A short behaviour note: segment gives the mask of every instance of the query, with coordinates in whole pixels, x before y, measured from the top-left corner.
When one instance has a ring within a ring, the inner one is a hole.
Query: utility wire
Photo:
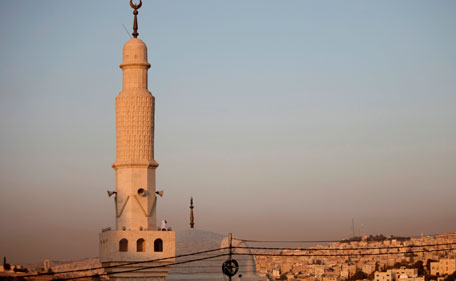
[[[224,247],[222,248],[207,250],[196,252],[186,254],[178,255],[171,257],[170,257],[155,259],[125,263],[116,265],[106,266],[102,266],[89,268],[72,270],[56,272],[37,274],[22,275],[21,277],[33,277],[38,276],[53,275],[70,273],[88,271],[103,269],[120,267],[125,266],[138,264],[145,263],[161,261],[166,260],[191,256],[208,253],[223,250],[228,249],[228,247]]]
[[[186,274],[184,275],[193,274],[216,274],[220,273],[220,275],[224,275],[223,274],[222,270],[215,272],[202,272],[204,271],[198,272],[174,272],[172,273],[179,274]],[[220,268],[222,268],[221,266]]]
[[[209,272],[188,272],[190,271],[182,272],[171,272],[174,274],[206,274],[218,274],[223,275],[223,273],[221,269],[222,268],[220,265],[220,269],[219,271]],[[246,270],[244,271],[240,270],[236,273],[239,274],[243,274],[250,273],[250,272]]]
[[[313,256],[311,257],[324,256],[326,257],[331,256],[374,256],[387,255],[410,254],[415,253],[428,252],[449,251],[456,250],[456,248],[443,248],[445,249],[427,250],[423,250],[404,252],[398,252],[394,253],[390,252],[386,253],[362,253],[340,254],[288,254],[280,253],[276,254],[272,253],[238,253],[234,252],[233,255],[242,256],[273,256],[288,257],[292,257]],[[74,280],[78,279],[96,277],[102,275],[112,275],[137,271],[154,268],[169,267],[175,265],[189,263],[193,262],[206,260],[229,255],[230,254],[225,253],[218,255],[183,261],[179,262],[168,263],[160,265],[156,265],[121,271],[116,272],[96,274],[66,278],[59,278],[59,280]],[[82,271],[82,270],[74,270],[66,272],[66,273]],[[162,259],[156,259],[150,261],[155,261],[159,260],[170,259],[171,258],[164,258]],[[106,268],[115,267],[119,268],[124,265],[119,266],[111,266]],[[196,254],[194,253],[185,255],[186,256]],[[59,272],[55,274],[61,274],[64,272]],[[141,262],[135,262],[136,264]],[[26,275],[21,277],[27,277]],[[8,278],[14,278],[13,276]],[[35,276],[40,276],[38,275],[32,275]],[[147,261],[142,261],[143,263]],[[102,267],[97,269],[104,268]],[[87,269],[83,270],[87,271]]]
[[[300,248],[278,247],[249,247],[235,246],[232,248],[245,249],[270,250],[288,250],[309,251],[343,251],[366,250],[377,250],[375,249],[381,250],[385,249],[387,250],[392,249],[415,248],[434,247],[445,246],[456,245],[456,242],[454,243],[429,244],[423,245],[416,245],[385,247],[369,247],[347,248]]]
[[[439,244],[413,245],[405,246],[383,247],[347,248],[330,248],[326,249],[304,248],[275,247],[242,247],[236,246],[232,248],[244,249],[267,250],[285,250],[314,251],[344,251],[367,250],[387,250],[391,249],[414,248],[435,247],[442,246],[446,246],[455,245],[456,243],[443,243]],[[89,271],[103,269],[120,267],[137,264],[161,261],[176,258],[180,258],[190,256],[203,254],[207,254],[213,252],[227,249],[229,247],[223,247],[225,248],[214,249],[196,252],[168,257],[164,258],[133,262],[115,265],[108,266],[104,266],[81,269],[64,271],[58,272],[35,274],[24,275],[21,277],[30,277],[48,275],[53,275],[71,273]],[[425,250],[419,252],[427,252],[434,251],[436,250]],[[338,254],[344,256],[349,256],[354,254]],[[304,256],[315,256],[317,255],[311,254],[307,254]],[[387,253],[380,253],[383,254],[394,254],[389,252]],[[321,254],[317,256],[329,256]],[[358,255],[368,255],[366,254],[355,254]],[[410,251],[409,251],[408,253],[414,253]]]
[[[276,254],[272,253],[240,253],[234,252],[233,255],[250,256],[272,256],[295,257],[329,257],[352,256],[370,256],[391,255],[410,254],[417,253],[428,252],[449,251],[456,250],[456,248],[445,248],[447,249],[428,250],[424,250],[404,252],[400,252],[392,253],[394,252],[380,253],[361,253],[339,254],[286,254],[280,253]]]
[[[281,240],[283,241],[277,240],[255,240],[243,239],[233,238],[233,240],[237,240],[240,241],[245,242],[272,243],[324,243],[341,242],[341,240],[295,240],[297,241],[289,240]]]
[[[324,257],[333,256],[370,256],[391,255],[406,254],[404,253],[370,253],[360,254],[362,253],[354,254],[285,254],[281,253],[277,254],[265,253],[238,253],[234,252],[233,255],[248,256],[279,256],[283,257],[308,256],[326,256]],[[115,272],[110,273],[96,274],[88,276],[82,276],[67,278],[60,278],[60,280],[72,280],[86,278],[94,277],[102,275],[111,275],[132,272],[148,269],[155,268],[167,267],[175,265],[205,260],[229,255],[228,253],[222,254],[209,257],[206,257],[168,264],[143,267],[138,269],[134,269],[126,270]],[[440,251],[456,250],[456,248],[444,248],[446,249],[428,250],[423,250],[408,252],[407,253],[433,252]]]
[[[219,257],[226,256],[229,254],[227,253],[223,253],[225,254],[221,254],[209,257],[206,257],[195,259],[172,263],[160,265],[156,265],[144,267],[133,269],[114,272],[109,273],[95,274],[91,275],[81,276],[66,278],[60,278],[58,279],[62,281],[67,280],[74,280],[78,279],[96,277],[102,275],[109,275],[107,276],[118,274],[134,272],[143,270],[148,269],[167,267],[178,264],[183,264],[188,263],[205,260]]]
[[[122,24],[123,27],[127,34],[130,38],[131,40],[132,37],[128,31],[124,24]]]
[[[220,264],[216,264],[218,265],[195,265],[179,266],[179,265],[171,267],[174,269],[187,268],[199,268],[208,267],[206,268],[217,267],[217,268],[221,267]],[[252,261],[252,259],[248,257],[244,258],[242,257],[235,260],[240,261]],[[219,260],[214,260],[217,261],[215,262],[220,262]],[[215,261],[213,260],[212,261],[209,262]]]
[[[290,240],[258,240],[248,239],[234,238],[233,236],[233,240],[236,240],[244,242],[263,243],[324,243],[345,242],[350,242],[350,240],[349,239],[341,240],[294,240],[296,241]],[[393,237],[387,238],[384,240],[388,240],[400,238],[417,238],[433,236],[434,237],[441,235],[439,234],[434,234],[430,235],[423,235],[425,236],[419,235],[403,237]],[[355,242],[357,241],[352,241]]]
[[[173,268],[193,268],[208,267],[216,267],[216,265],[182,265],[184,266],[176,265],[178,266],[173,266]],[[218,264],[217,267],[219,267]]]

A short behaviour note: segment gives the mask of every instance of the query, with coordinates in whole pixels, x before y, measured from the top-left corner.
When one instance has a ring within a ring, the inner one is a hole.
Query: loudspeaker
[[[145,189],[141,188],[139,188],[137,192],[138,194],[139,195],[144,197],[147,196],[146,191]]]
[[[118,193],[115,191],[110,191],[108,190],[107,192],[109,197],[110,197],[113,195]]]

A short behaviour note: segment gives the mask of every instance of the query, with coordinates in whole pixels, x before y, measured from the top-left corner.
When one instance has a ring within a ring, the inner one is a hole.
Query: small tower
[[[194,228],[195,223],[194,222],[194,215],[193,208],[194,210],[193,201],[193,197],[191,197],[190,202],[190,227],[193,228]]]
[[[155,261],[154,260],[175,256],[175,231],[161,231],[157,229],[156,218],[157,197],[155,177],[158,164],[154,158],[154,118],[155,98],[148,90],[147,72],[150,66],[147,60],[147,48],[144,42],[137,38],[137,11],[142,5],[141,1],[136,5],[130,0],[130,4],[134,11],[133,37],[123,46],[123,58],[121,67],[123,74],[122,90],[116,98],[116,160],[112,166],[115,172],[116,184],[116,192],[107,192],[110,196],[114,194],[116,222],[116,230],[107,230],[100,233],[100,259],[111,280],[164,280],[169,270],[168,264],[174,262],[174,259]],[[150,261],[143,263],[133,263],[138,261]],[[132,262],[128,266],[121,266]]]

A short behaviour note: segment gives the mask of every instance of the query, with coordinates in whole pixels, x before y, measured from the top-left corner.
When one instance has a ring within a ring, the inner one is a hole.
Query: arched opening
[[[162,240],[158,238],[158,240],[157,238],[154,242],[154,252],[163,252],[163,242]]]
[[[122,252],[127,252],[128,250],[128,240],[124,238],[120,240],[119,243],[119,251]]]
[[[136,244],[137,248],[137,252],[145,252],[145,240],[141,238],[137,240]]]

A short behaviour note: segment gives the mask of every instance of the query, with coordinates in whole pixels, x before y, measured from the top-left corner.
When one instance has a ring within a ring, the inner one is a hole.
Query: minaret
[[[190,202],[190,227],[193,228],[194,228],[195,223],[194,222],[194,215],[193,208],[194,210],[193,201],[193,197],[191,197]]]
[[[136,5],[130,0],[130,4],[134,11],[133,38],[126,43],[123,48],[123,59],[120,67],[123,73],[122,90],[116,98],[116,160],[112,166],[115,172],[116,184],[116,192],[107,192],[114,196],[116,221],[116,230],[110,230],[100,233],[100,258],[103,266],[108,266],[124,264],[130,262],[151,260],[175,256],[175,231],[157,231],[156,216],[157,197],[156,192],[156,171],[158,164],[154,158],[154,118],[155,98],[148,90],[147,72],[150,66],[147,60],[147,48],[144,42],[137,38],[138,34],[137,18],[138,10],[142,5],[141,1]],[[142,270],[109,275],[111,280],[137,280],[137,278],[151,278],[151,280],[165,280],[169,267],[151,268],[156,265],[161,265],[173,262],[172,260],[136,264],[125,267],[115,267],[106,269],[107,274],[135,268]]]

